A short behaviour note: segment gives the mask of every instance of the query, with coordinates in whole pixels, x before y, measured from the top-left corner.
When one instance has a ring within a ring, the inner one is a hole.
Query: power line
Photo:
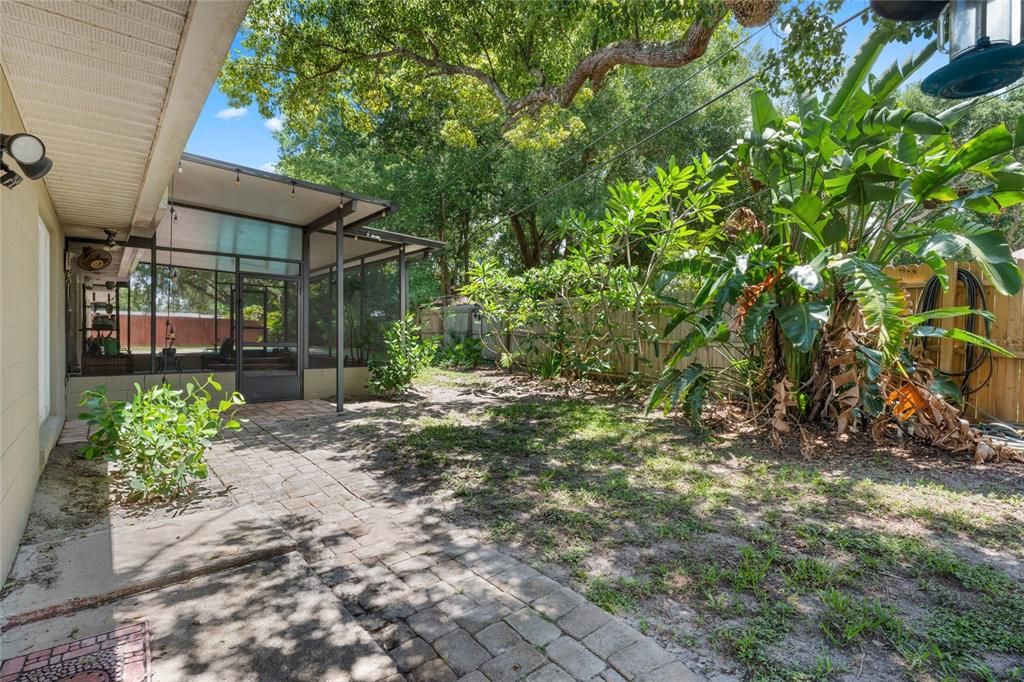
[[[641,113],[649,110],[655,105],[662,101],[682,87],[696,78],[765,30],[766,26],[763,26],[732,46],[720,55],[703,65],[700,69],[677,82],[668,88],[653,100],[636,112],[625,117],[579,151],[574,150],[570,152],[557,162],[555,166],[556,171],[572,156],[584,153],[606,137],[629,121],[635,118]]]
[[[755,80],[758,74],[752,74],[731,86],[700,105],[692,109],[635,143],[586,170],[572,179],[565,182],[528,205],[511,213],[497,222],[483,225],[484,228],[496,228],[517,216],[535,207],[548,198],[558,193],[567,187],[591,175],[596,171],[611,163],[669,129],[690,118],[720,100]]]
[[[704,64],[694,73],[684,76],[664,90],[655,98],[635,112],[625,116],[582,149],[578,151],[574,150],[569,152],[556,162],[555,169],[560,168],[571,156],[584,153],[613,132],[662,101],[713,66],[721,61],[765,30],[766,26],[762,26],[756,31],[749,34],[712,60]],[[463,174],[467,174],[497,153],[506,149],[512,145],[512,141],[507,139],[484,157],[465,170]]]
[[[764,71],[762,70],[736,83],[714,97],[677,118],[630,146],[609,158],[586,170],[570,180],[563,183],[526,206],[516,210],[494,223],[486,223],[481,226],[481,231],[498,228],[520,214],[535,207],[547,199],[580,180],[590,176],[595,171],[605,166],[645,143],[670,128],[675,126],[735,91],[748,84]],[[983,100],[976,100],[965,108],[970,108],[982,102],[1008,93],[1024,84],[1023,82]],[[853,14],[835,26],[834,30],[841,28],[867,12],[866,8]],[[470,235],[471,240],[479,233]]]
[[[970,109],[977,105],[1005,95],[1024,86],[1024,78],[1018,83],[985,97],[978,97],[966,105],[963,110],[965,111]],[[716,208],[714,213],[719,213],[749,202],[755,197],[764,192],[766,188],[762,188],[745,197],[739,199],[727,205]],[[686,222],[681,225],[677,225],[642,236],[645,240],[651,236],[661,234],[689,224],[689,222]]]

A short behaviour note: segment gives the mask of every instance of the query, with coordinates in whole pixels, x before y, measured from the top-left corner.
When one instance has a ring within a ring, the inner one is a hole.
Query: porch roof
[[[335,264],[335,233],[339,215],[346,229],[346,266],[394,258],[402,248],[408,256],[444,246],[443,242],[370,227],[376,221],[398,210],[397,203],[192,154],[183,154],[179,172],[173,173],[162,217],[154,234],[158,251],[157,263],[170,264],[169,249],[174,251],[173,264],[179,267],[234,271],[234,257],[265,260],[258,268],[270,274],[297,274],[302,254],[303,233],[310,235],[310,271],[323,269]],[[124,250],[115,253],[111,265],[104,271],[89,274],[97,280],[126,280],[139,262],[150,262],[150,239],[132,238],[123,242]],[[70,242],[85,244],[101,240],[71,237]]]

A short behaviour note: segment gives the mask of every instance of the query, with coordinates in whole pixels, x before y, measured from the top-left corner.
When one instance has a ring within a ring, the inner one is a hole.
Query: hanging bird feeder
[[[925,94],[951,99],[962,99],[987,94],[1005,87],[1024,77],[1024,45],[1022,41],[1022,24],[1024,20],[1024,0],[951,0],[939,17],[938,30],[939,50],[950,55],[950,63],[926,77],[921,86]]]

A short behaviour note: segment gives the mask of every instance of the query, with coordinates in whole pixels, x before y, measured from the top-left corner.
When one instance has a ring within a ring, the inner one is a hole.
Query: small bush
[[[435,340],[422,338],[420,326],[416,323],[414,315],[410,314],[402,320],[395,322],[384,330],[385,355],[383,359],[371,359],[369,363],[369,387],[373,392],[383,395],[397,395],[408,390],[417,374],[428,367],[435,355],[437,344]]]
[[[101,458],[117,463],[121,474],[127,479],[133,495],[143,499],[181,495],[189,489],[192,479],[205,479],[209,473],[204,455],[220,429],[239,430],[242,425],[232,416],[236,408],[245,402],[237,391],[218,403],[216,407],[210,407],[211,396],[208,389],[221,390],[221,386],[210,377],[201,385],[188,382],[185,392],[163,384],[144,390],[136,383],[136,393],[131,401],[110,401],[103,386],[83,393],[81,404],[86,410],[79,416],[94,428],[84,453],[86,459]]]
[[[438,348],[434,360],[434,365],[445,368],[465,368],[472,369],[478,367],[483,361],[483,344],[480,339],[470,337],[451,345],[443,345]]]

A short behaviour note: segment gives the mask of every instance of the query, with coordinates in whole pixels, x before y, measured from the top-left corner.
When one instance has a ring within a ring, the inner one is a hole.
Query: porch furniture
[[[222,341],[218,349],[206,349],[201,352],[201,365],[203,370],[222,371],[233,371],[235,364],[235,353],[234,338],[228,337]]]

